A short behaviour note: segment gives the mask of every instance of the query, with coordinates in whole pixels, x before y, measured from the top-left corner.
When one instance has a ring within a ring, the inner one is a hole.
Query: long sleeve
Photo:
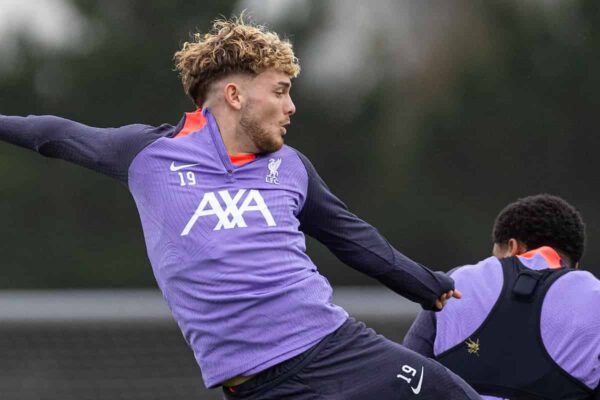
[[[406,347],[426,357],[433,358],[434,356],[433,348],[436,335],[436,314],[430,311],[421,311],[411,326],[404,339],[403,344]]]
[[[0,140],[30,149],[48,157],[63,159],[115,178],[127,185],[127,171],[130,164],[137,153],[146,146],[161,136],[161,129],[139,124],[125,126],[118,128],[97,128],[54,116],[30,116],[24,117],[0,115]]]
[[[308,174],[308,187],[306,199],[299,215],[302,231],[320,241],[337,257],[347,265],[376,279],[395,292],[413,301],[420,303],[424,309],[435,310],[435,301],[444,293],[454,288],[454,281],[444,273],[432,271],[408,258],[392,247],[376,229],[350,212],[344,204],[328,188],[307,158],[298,152]]]

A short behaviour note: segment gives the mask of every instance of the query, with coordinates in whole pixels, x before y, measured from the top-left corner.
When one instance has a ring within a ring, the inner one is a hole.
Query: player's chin
[[[273,151],[275,151],[280,150],[284,143],[284,135],[285,133],[282,134],[276,134],[271,137],[271,143]]]
[[[260,146],[260,152],[264,154],[267,153],[271,153],[275,152],[279,150],[283,147],[284,141],[282,136],[273,136],[267,141],[263,141]]]

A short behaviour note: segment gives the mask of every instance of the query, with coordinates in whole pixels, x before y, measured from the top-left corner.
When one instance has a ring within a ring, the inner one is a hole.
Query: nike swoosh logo
[[[421,375],[418,384],[416,388],[411,387],[412,390],[415,395],[418,395],[420,392],[423,379],[424,372],[424,368],[422,365]]]
[[[189,164],[176,166],[174,162],[172,162],[170,166],[170,171],[175,172],[184,169],[189,168],[195,166],[200,164]]]

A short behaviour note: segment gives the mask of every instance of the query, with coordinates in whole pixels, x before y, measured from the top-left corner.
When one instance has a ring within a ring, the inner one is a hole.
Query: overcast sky
[[[306,84],[331,96],[342,94],[350,87],[357,96],[370,90],[382,80],[402,78],[424,69],[427,64],[448,68],[457,61],[454,53],[444,56],[443,52],[457,45],[464,48],[479,45],[474,41],[464,39],[464,30],[470,30],[473,39],[485,36],[485,27],[476,28],[475,2],[460,0],[445,2],[429,0],[379,0],[375,3],[362,0],[329,0],[318,5],[327,21],[301,40],[302,47],[297,48],[303,70],[302,76]],[[83,43],[96,36],[99,30],[66,0],[0,0],[0,71],[18,66],[19,49],[15,40],[16,34],[25,35],[30,42],[40,45],[41,52],[69,49],[77,51]],[[245,9],[258,21],[283,31],[294,24],[309,23],[311,0],[239,0],[235,8],[237,13]],[[566,3],[562,0],[532,0],[523,4],[542,3],[548,11]]]
[[[68,1],[62,0],[0,0],[0,68],[10,67],[16,63],[18,58],[18,48],[14,38],[19,34],[25,36],[33,43],[39,44],[41,49],[48,51],[66,48],[76,49],[83,39],[86,32],[86,21]]]

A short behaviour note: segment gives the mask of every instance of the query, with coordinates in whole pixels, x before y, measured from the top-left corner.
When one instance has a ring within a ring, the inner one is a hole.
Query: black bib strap
[[[531,301],[533,298],[540,280],[544,277],[539,271],[530,270],[528,271],[521,271],[518,275],[512,288],[512,294],[520,300],[523,301]]]
[[[504,281],[501,293],[496,303],[482,325],[465,341],[439,355],[437,359],[472,385],[479,393],[514,399],[588,399],[592,391],[586,386],[568,374],[554,362],[548,354],[542,342],[540,326],[541,309],[545,295],[554,282],[573,269],[563,268],[557,269],[533,270],[522,265],[518,257],[501,259]]]

